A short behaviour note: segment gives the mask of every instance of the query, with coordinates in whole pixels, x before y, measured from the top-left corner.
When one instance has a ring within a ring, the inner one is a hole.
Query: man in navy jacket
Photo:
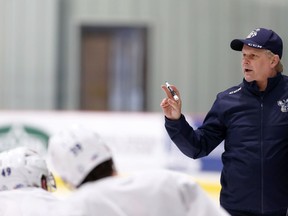
[[[232,216],[285,216],[288,204],[288,77],[282,74],[283,66],[281,62],[283,46],[282,40],[274,31],[263,28],[254,29],[245,39],[233,39],[230,45],[233,50],[242,51],[242,69],[244,77],[243,82],[218,94],[214,103],[204,120],[203,125],[196,129],[191,127],[181,112],[181,98],[178,90],[175,86],[171,86],[180,99],[174,100],[168,88],[163,84],[162,88],[168,97],[163,99],[160,105],[165,116],[165,127],[171,139],[184,154],[194,159],[206,156],[224,140],[224,146],[225,150],[222,155],[223,169],[221,175],[221,184],[220,203]]]

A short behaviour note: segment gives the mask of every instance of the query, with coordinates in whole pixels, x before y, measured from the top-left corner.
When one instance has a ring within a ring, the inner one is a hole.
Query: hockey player
[[[128,216],[184,216],[188,215],[199,216],[223,216],[228,215],[224,210],[210,199],[197,183],[196,183],[187,175],[172,171],[164,170],[144,171],[126,176],[117,175],[117,171],[114,165],[112,154],[108,147],[98,134],[85,128],[75,127],[60,132],[51,137],[49,142],[48,155],[56,171],[65,182],[77,190],[66,200],[66,205],[60,205],[65,215],[79,215]]]
[[[49,171],[47,167],[46,162],[36,151],[26,147],[19,147],[14,149],[8,150],[1,153],[0,154],[0,216],[14,216],[18,215],[27,216],[40,216],[49,215],[49,211],[52,205],[54,205],[58,200],[54,195],[47,190],[55,190],[56,188],[55,182],[53,176]]]

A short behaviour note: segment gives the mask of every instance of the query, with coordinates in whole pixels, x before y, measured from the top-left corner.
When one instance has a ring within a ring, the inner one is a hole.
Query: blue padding
[[[219,172],[221,171],[223,166],[220,158],[216,158],[212,157],[212,158],[207,157],[205,158],[201,158],[201,170],[204,171],[215,171]]]

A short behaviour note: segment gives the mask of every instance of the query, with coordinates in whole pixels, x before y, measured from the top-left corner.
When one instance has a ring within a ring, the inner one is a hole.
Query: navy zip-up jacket
[[[170,120],[165,117],[165,127],[170,137],[180,150],[187,156],[196,159],[207,155],[214,149],[224,140],[224,151],[222,155],[223,169],[221,175],[221,185],[220,202],[223,207],[228,210],[244,211],[261,214],[274,213],[279,215],[286,212],[288,204],[288,77],[279,73],[275,78],[269,78],[267,87],[264,92],[260,92],[255,82],[248,83],[244,79],[241,84],[218,94],[216,99],[211,109],[207,114],[205,118],[202,126],[194,130],[185,119],[183,114],[179,120]]]

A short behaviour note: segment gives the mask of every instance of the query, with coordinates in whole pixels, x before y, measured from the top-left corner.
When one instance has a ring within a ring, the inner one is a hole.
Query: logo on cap
[[[246,44],[251,47],[262,49],[262,46],[257,44],[250,43]]]
[[[257,36],[257,32],[261,30],[259,28],[254,30],[250,33],[249,34],[246,38],[251,38]]]

